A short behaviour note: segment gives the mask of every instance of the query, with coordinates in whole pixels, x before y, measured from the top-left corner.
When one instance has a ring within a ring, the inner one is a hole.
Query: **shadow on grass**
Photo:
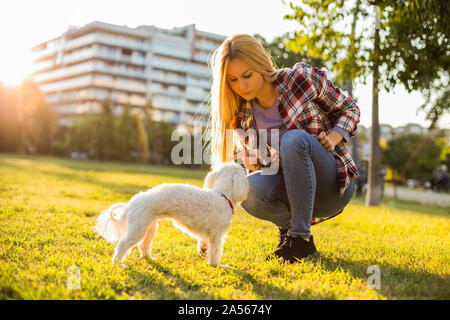
[[[0,154],[0,163],[7,163],[2,159],[14,159],[29,160],[42,163],[50,163],[74,170],[104,172],[113,172],[131,174],[149,174],[162,175],[170,177],[179,178],[197,179],[202,180],[206,176],[207,170],[205,169],[156,165],[147,165],[135,163],[125,163],[114,161],[81,160],[68,158],[24,155],[6,154]]]
[[[406,210],[415,213],[431,215],[442,216],[450,216],[450,207],[442,206],[435,205],[425,204],[418,202],[402,200],[395,200],[389,197],[386,197],[381,200],[380,207],[385,208],[400,210]],[[362,198],[357,198],[355,195],[349,204],[353,204],[365,206],[365,200]]]
[[[136,193],[142,190],[146,190],[154,186],[147,185],[125,184],[123,183],[117,184],[109,182],[108,183],[99,181],[98,180],[87,175],[56,172],[49,170],[27,167],[22,166],[5,162],[0,161],[1,165],[7,167],[13,168],[18,170],[36,173],[39,173],[55,177],[59,180],[68,180],[68,181],[84,183],[95,185],[107,190],[110,190],[119,194],[126,195],[131,195]]]
[[[344,272],[348,272],[354,278],[358,278],[369,284],[373,283],[370,277],[374,274],[373,270],[368,270],[368,266],[375,266],[379,267],[380,273],[380,288],[375,290],[382,295],[389,299],[397,299],[401,300],[408,299],[450,299],[450,280],[431,273],[408,270],[407,266],[401,268],[387,264],[382,264],[375,262],[369,262],[365,263],[348,260],[339,260],[338,262],[323,255],[317,255],[319,256],[307,258],[313,263],[322,266],[322,268],[331,272],[342,269]]]
[[[190,280],[183,277],[180,273],[176,272],[169,268],[163,266],[156,261],[149,260],[149,264],[174,282],[174,286],[167,286],[160,283],[151,283],[151,292],[155,295],[154,299],[203,299],[207,300],[212,299],[229,299],[223,298],[214,294],[206,293],[201,291],[202,287],[199,283],[195,283],[195,279]],[[240,288],[244,288],[251,287],[252,293],[258,297],[255,299],[299,299],[299,295],[294,294],[283,288],[276,286],[264,281],[256,280],[250,273],[235,269],[230,269],[228,272],[233,274],[234,277]],[[129,270],[131,276],[136,282],[138,287],[148,291],[149,287],[149,280],[145,272],[139,271],[132,267]]]
[[[116,193],[129,196],[141,191],[148,190],[156,185],[143,184],[139,184],[103,182],[88,175],[81,172],[78,175],[77,173],[55,172],[50,170],[38,168],[40,166],[30,167],[23,166],[9,162],[3,161],[0,158],[0,166],[12,168],[17,170],[43,174],[55,177],[61,180],[65,180],[95,185],[107,190],[110,190]],[[187,176],[181,174],[184,173],[179,171],[180,175],[176,175],[176,169],[168,168],[160,168],[156,167],[157,170],[152,171],[148,170],[142,171],[137,170],[134,172],[117,170],[116,172],[131,174],[133,173],[146,174],[154,174],[163,175],[169,177],[182,178]],[[74,170],[95,171],[101,171],[96,168],[86,168],[86,163],[84,164],[85,168],[80,168],[76,166],[65,165],[66,161],[56,162],[58,161],[49,163],[55,163],[59,165],[66,166]],[[110,172],[112,171],[105,167],[104,172]]]

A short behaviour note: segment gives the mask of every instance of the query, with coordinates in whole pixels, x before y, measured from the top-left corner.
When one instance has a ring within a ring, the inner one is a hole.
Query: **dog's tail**
[[[97,223],[94,229],[100,236],[104,237],[107,241],[114,242],[121,240],[127,231],[127,226],[128,222],[126,209],[128,204],[126,203],[116,203],[108,209],[103,211],[99,216],[97,220]]]

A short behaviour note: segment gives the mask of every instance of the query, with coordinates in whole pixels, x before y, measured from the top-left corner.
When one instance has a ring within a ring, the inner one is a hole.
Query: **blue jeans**
[[[289,227],[288,234],[295,237],[309,238],[312,217],[328,217],[341,212],[352,198],[354,191],[354,184],[352,180],[341,198],[337,182],[337,171],[336,160],[331,152],[326,150],[315,137],[302,130],[289,130],[282,137],[280,151],[281,171],[272,175],[262,175],[260,170],[247,175],[250,187],[250,191],[247,199],[241,203],[241,207],[248,213],[257,218],[270,221],[280,227],[285,228]]]

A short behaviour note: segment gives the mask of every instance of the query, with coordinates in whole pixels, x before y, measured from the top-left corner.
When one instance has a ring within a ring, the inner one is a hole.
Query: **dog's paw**
[[[140,257],[148,261],[157,261],[157,258],[155,258],[149,255],[145,255]]]
[[[206,257],[207,255],[207,250],[206,248],[202,248],[198,250],[199,255],[203,257]]]
[[[218,263],[220,264],[212,264],[208,263],[208,265],[210,265],[212,267],[217,268],[221,268],[226,270],[231,267],[228,265]]]

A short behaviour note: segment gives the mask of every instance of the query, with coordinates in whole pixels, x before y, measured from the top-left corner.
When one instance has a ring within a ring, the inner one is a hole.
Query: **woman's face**
[[[264,83],[264,79],[262,75],[249,67],[249,65],[239,58],[235,58],[229,61],[226,77],[228,83],[234,92],[241,96],[244,100],[252,100],[260,93],[263,88]]]

